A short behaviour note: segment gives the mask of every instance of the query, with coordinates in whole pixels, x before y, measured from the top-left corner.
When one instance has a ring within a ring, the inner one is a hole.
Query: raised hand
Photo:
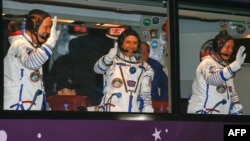
[[[232,73],[235,73],[241,69],[242,64],[243,64],[246,57],[246,53],[244,52],[245,50],[245,46],[241,46],[238,50],[236,57],[236,60],[229,65],[230,69],[231,67]]]
[[[105,56],[105,59],[110,62],[113,61],[113,60],[115,57],[118,51],[118,46],[117,42],[115,42],[114,47],[110,49],[109,53]]]
[[[52,18],[53,21],[51,29],[50,36],[46,42],[46,44],[51,45],[49,46],[54,47],[58,39],[58,34],[59,34],[56,29],[57,23],[57,16],[54,16],[53,20]]]

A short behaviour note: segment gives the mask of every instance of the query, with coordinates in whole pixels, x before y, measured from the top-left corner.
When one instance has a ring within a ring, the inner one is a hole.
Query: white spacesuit
[[[243,63],[246,56],[245,52],[244,54],[245,47],[243,46],[239,48],[237,55],[236,60],[230,64],[228,64],[219,60],[213,55],[207,56],[203,60],[199,65],[196,70],[196,76],[193,82],[192,89],[192,94],[189,100],[188,108],[186,113],[205,114],[242,114],[243,107],[239,102],[239,98],[235,89],[233,82],[233,78],[236,72],[240,70],[241,66]]]
[[[55,44],[57,39],[56,26],[57,21],[56,16],[53,21],[53,24],[51,28],[51,34],[47,41],[42,46],[37,48],[32,44],[31,39],[27,34],[23,32],[23,35],[13,36],[8,37],[11,44],[7,54],[4,59],[4,110],[41,110],[46,102],[44,89],[43,84],[43,77],[42,66],[48,59],[51,55]]]
[[[142,60],[141,58],[135,55],[131,57],[125,56],[121,50],[116,46],[110,50],[108,54],[100,58],[96,63],[94,67],[95,72],[100,73],[98,74],[103,74],[104,78],[104,89],[103,91],[104,95],[101,102],[100,106],[99,111],[112,112],[153,112],[151,97],[151,82],[153,78],[154,73],[150,65]]]

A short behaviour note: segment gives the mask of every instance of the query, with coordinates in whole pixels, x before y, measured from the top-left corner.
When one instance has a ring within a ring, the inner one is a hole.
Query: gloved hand
[[[241,69],[241,65],[243,64],[246,57],[246,53],[244,53],[245,49],[245,46],[241,46],[238,50],[236,58],[237,59],[228,66],[230,67],[232,72],[230,73],[235,73],[239,70]]]
[[[232,102],[235,103],[239,103],[239,98],[236,92],[235,92],[230,95],[231,99]]]
[[[119,43],[115,42],[114,47],[110,49],[109,53],[106,55],[105,56],[105,61],[112,62],[116,55],[118,51],[118,44]]]
[[[230,111],[230,114],[235,115],[242,115],[243,110],[243,106],[242,105],[238,103],[234,103]]]
[[[46,42],[46,44],[47,44],[54,48],[54,46],[55,46],[58,39],[58,34],[59,34],[56,29],[57,23],[57,16],[54,16],[54,17],[51,29],[50,36]]]

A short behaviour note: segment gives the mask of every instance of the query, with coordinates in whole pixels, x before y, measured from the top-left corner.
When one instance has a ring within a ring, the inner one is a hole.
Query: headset
[[[230,55],[226,54],[221,53],[221,50],[227,41],[232,39],[233,41],[233,39],[229,34],[228,36],[227,32],[222,32],[222,31],[213,39],[212,50],[215,52],[222,58],[221,55],[228,56]],[[229,62],[229,60],[226,60],[226,61],[222,59],[224,61],[222,62],[218,62],[224,66],[228,64]],[[233,58],[233,54],[229,57],[232,58]],[[222,63],[224,62],[227,64]]]
[[[50,15],[46,12],[41,10],[35,9],[31,11],[30,11],[26,19],[26,29],[30,31],[41,38],[46,40],[48,38],[47,35],[42,35],[38,34],[38,30],[43,21],[46,17],[50,17]]]
[[[140,49],[141,51],[140,47],[141,41],[139,35],[138,36],[137,32],[130,28],[129,28],[125,30],[124,30],[118,38],[117,40],[118,44],[118,48],[123,52],[125,52],[127,51],[123,49],[122,46],[124,40],[127,36],[131,35],[136,36],[138,40],[138,44],[137,49],[135,52],[136,53],[140,53]]]
[[[31,15],[27,17],[26,22],[26,29],[27,29],[33,32],[37,32],[43,20],[43,18],[41,16],[37,15],[33,14],[35,15]]]
[[[230,35],[227,34],[227,32],[225,33],[221,33],[216,36],[213,40],[213,44],[212,47],[215,52],[219,54],[220,52],[220,51],[224,45],[228,40],[233,39]]]

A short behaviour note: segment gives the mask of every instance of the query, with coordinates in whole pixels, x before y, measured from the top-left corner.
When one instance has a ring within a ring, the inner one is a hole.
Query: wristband
[[[229,65],[227,68],[228,70],[231,74],[232,75],[234,76],[235,75],[235,71],[234,73]]]

